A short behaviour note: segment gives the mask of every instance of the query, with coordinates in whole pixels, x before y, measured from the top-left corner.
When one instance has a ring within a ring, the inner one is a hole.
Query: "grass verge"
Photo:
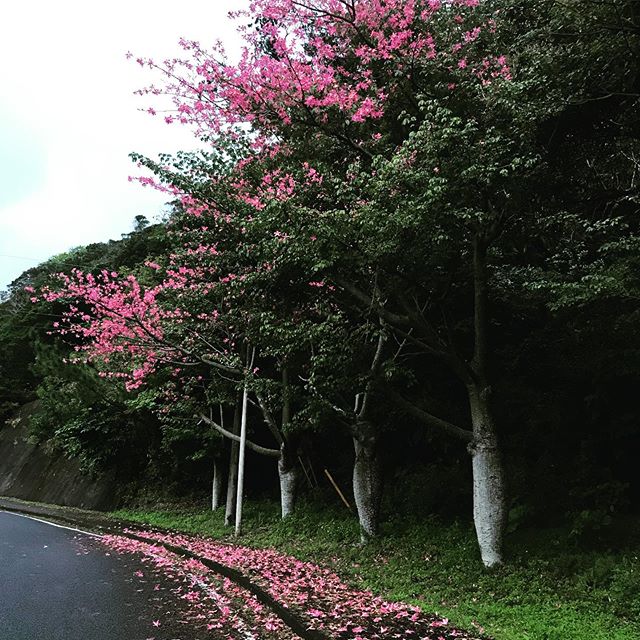
[[[161,510],[131,509],[114,512],[115,517],[257,547],[273,547],[304,560],[311,560],[332,568],[352,585],[370,590],[387,598],[411,603],[448,618],[457,626],[477,631],[481,627],[486,634],[498,640],[638,640],[640,633],[640,549],[631,541],[618,549],[580,549],[570,542],[567,531],[562,529],[520,530],[508,537],[509,565],[489,573],[480,564],[472,529],[467,523],[444,523],[434,518],[410,521],[396,519],[383,523],[381,537],[364,547],[360,546],[357,523],[349,513],[302,504],[295,515],[285,521],[279,520],[277,505],[265,502],[248,504],[245,508],[245,534],[237,540],[224,525],[222,512],[212,513],[203,508],[166,506]]]

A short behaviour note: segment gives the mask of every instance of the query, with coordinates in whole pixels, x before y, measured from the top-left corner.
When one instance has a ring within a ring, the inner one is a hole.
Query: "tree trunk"
[[[474,435],[474,439],[469,448],[472,458],[473,482],[473,504],[474,522],[483,564],[487,567],[494,567],[503,563],[503,537],[506,520],[506,498],[504,474],[494,421],[489,405],[490,388],[485,386],[479,389],[475,385],[469,387],[469,398]]]
[[[355,434],[353,438],[355,453],[355,458],[353,472],[353,491],[359,519],[361,534],[361,539],[363,543],[372,537],[376,536],[378,532],[379,515],[382,492],[382,486],[377,447],[377,436],[373,432],[373,426],[368,423],[361,423],[354,428]]]
[[[215,511],[222,506],[223,486],[223,476],[220,461],[214,457],[213,464],[212,494],[211,510]]]
[[[231,526],[235,521],[236,500],[238,469],[238,463],[239,443],[232,439],[230,450],[227,490],[225,516],[225,526]],[[240,422],[241,416],[240,412],[239,401],[237,401],[234,413],[233,426],[233,435],[240,435]]]
[[[474,295],[474,328],[475,336],[474,355],[471,365],[475,375],[467,385],[473,432],[473,440],[470,447],[472,457],[474,520],[482,561],[487,568],[503,564],[503,535],[506,522],[506,502],[504,474],[497,436],[497,432],[491,409],[491,387],[488,381],[489,331],[487,251],[492,235],[477,233],[473,243]]]
[[[281,455],[278,461],[278,470],[280,482],[281,500],[281,515],[283,519],[293,513],[294,509],[298,479],[298,468],[295,462],[295,458],[287,445],[281,446]]]

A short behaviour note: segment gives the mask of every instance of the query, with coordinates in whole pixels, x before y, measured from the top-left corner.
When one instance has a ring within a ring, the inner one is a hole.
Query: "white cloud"
[[[28,135],[30,146],[35,139],[46,156],[46,170],[37,190],[0,210],[0,254],[42,259],[71,247],[94,241],[104,241],[129,231],[134,216],[139,213],[152,217],[160,210],[165,197],[128,182],[128,176],[136,171],[127,156],[132,150],[148,155],[194,147],[195,141],[187,130],[137,111],[146,105],[132,91],[153,81],[148,71],[125,59],[126,52],[161,59],[179,54],[177,42],[181,36],[207,43],[221,38],[232,52],[240,46],[233,25],[225,15],[245,4],[244,0],[182,0],[179,4],[162,0],[112,0],[100,3],[72,0],[25,0],[3,7],[3,19],[0,23],[0,58],[3,62],[0,90],[0,113],[8,111]],[[0,289],[32,264],[0,256]],[[33,171],[42,171],[42,158],[34,158]],[[4,191],[12,186],[0,184]]]

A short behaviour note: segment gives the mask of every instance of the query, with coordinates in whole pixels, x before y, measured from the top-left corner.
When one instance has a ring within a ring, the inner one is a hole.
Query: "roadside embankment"
[[[113,483],[109,477],[91,478],[82,472],[78,462],[70,459],[44,445],[32,442],[29,437],[28,421],[36,403],[29,403],[16,412],[12,418],[0,425],[0,495],[13,497],[25,500],[93,509],[107,509],[115,506]]]

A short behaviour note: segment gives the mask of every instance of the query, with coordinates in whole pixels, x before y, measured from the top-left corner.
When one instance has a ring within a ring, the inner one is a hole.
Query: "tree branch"
[[[474,288],[474,353],[472,363],[475,370],[482,379],[486,375],[488,342],[487,291],[487,249],[483,239],[476,235],[473,244],[473,266]]]
[[[210,418],[201,413],[197,416],[203,421],[211,426],[224,436],[236,442],[240,442],[240,436],[226,430],[220,425]],[[258,445],[247,439],[246,440],[246,446],[250,449],[257,453],[271,457],[279,458],[281,454],[280,450],[267,448]]]
[[[285,363],[282,367],[282,383],[283,387],[282,391],[283,395],[282,418],[281,423],[284,430],[291,420],[291,401],[289,380],[288,373],[288,369]]]
[[[285,444],[284,439],[280,430],[274,420],[267,406],[262,397],[258,392],[254,392],[258,401],[259,405],[264,417],[264,420],[268,427],[270,431],[278,443],[281,448]]]
[[[357,420],[360,421],[365,419],[374,382],[375,377],[378,372],[382,358],[383,349],[387,338],[384,328],[381,328],[380,335],[379,333],[377,347],[371,364],[369,378],[366,383],[365,390],[362,395],[362,402],[359,412],[358,409],[358,396],[356,396],[356,406],[354,410],[357,414]]]
[[[387,391],[393,401],[411,415],[417,418],[426,425],[437,430],[443,431],[452,436],[467,443],[472,442],[473,438],[473,434],[471,430],[465,429],[439,418],[416,406],[407,400],[401,394],[389,388]]]

